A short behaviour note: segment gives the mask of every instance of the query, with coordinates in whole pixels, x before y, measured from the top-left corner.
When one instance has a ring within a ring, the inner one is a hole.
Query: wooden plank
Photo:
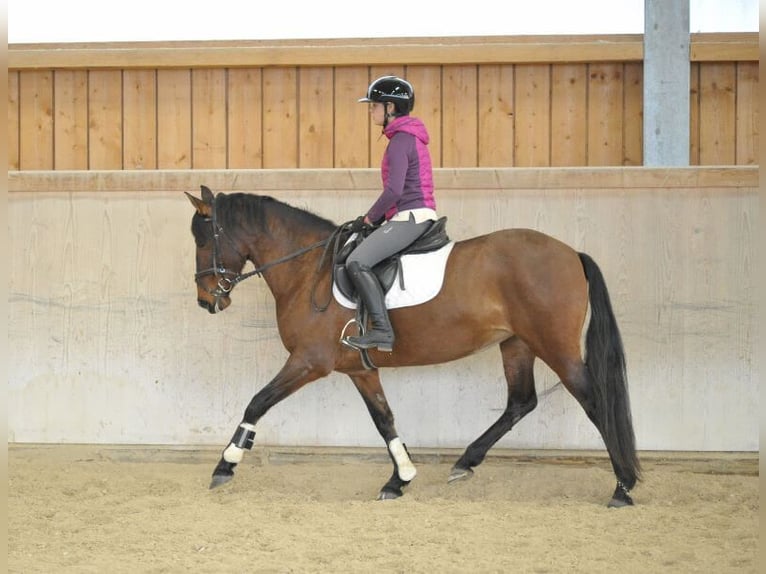
[[[186,191],[197,188],[200,181],[204,181],[217,191],[237,191],[266,193],[296,191],[327,191],[368,190],[372,195],[379,190],[380,176],[377,168],[351,169],[171,170],[36,171],[32,172],[16,171],[8,173],[8,188],[11,193],[68,193],[102,191],[107,192]],[[434,169],[434,180],[441,193],[463,193],[467,190],[567,190],[656,189],[663,193],[675,188],[717,187],[723,189],[746,188],[757,194],[759,183],[759,166],[698,166],[681,168],[607,167],[529,168],[494,168]]]
[[[262,159],[263,151],[261,138],[262,128],[262,71],[257,68],[247,69],[233,69],[228,71],[228,105],[227,110],[228,142],[227,151],[229,168],[248,168],[253,169],[262,167]]]
[[[51,69],[144,68],[302,66],[348,65],[353,66],[398,64],[419,65],[442,65],[494,63],[574,63],[638,61],[643,60],[643,37],[639,34],[627,35],[536,35],[481,37],[333,39],[307,40],[169,42],[30,44],[10,44],[8,52],[9,69]],[[759,41],[757,32],[729,34],[709,33],[690,35],[690,61],[759,61]]]
[[[589,66],[588,79],[588,165],[621,165],[623,157],[623,69],[622,64],[599,64]]]
[[[298,167],[313,168],[328,168],[333,167],[333,155],[334,141],[333,118],[335,109],[333,96],[334,86],[334,80],[333,69],[329,67],[309,67],[298,70],[299,91],[298,124],[298,140],[299,146]]]
[[[9,71],[8,74],[8,170],[19,170],[19,164],[20,112],[19,107],[19,72]]]
[[[157,169],[157,93],[156,70],[125,70],[123,76],[123,101],[125,122],[124,127],[124,138],[123,161],[124,169]]]
[[[412,84],[415,91],[415,106],[411,115],[419,118],[424,124],[429,134],[430,140],[428,146],[430,153],[433,167],[438,167],[442,165],[442,66],[417,65],[407,67],[405,77]]]
[[[455,167],[476,167],[478,162],[478,124],[477,120],[478,108],[478,73],[477,66],[470,65],[460,66],[445,66],[443,72],[443,145],[442,156],[444,164]]]
[[[284,68],[264,68],[263,76],[263,168],[294,168],[298,166],[298,147],[297,140],[298,136],[297,99],[297,69],[290,67]]]
[[[700,165],[725,165],[734,164],[736,159],[735,133],[736,125],[736,100],[735,96],[736,82],[736,65],[730,62],[725,63],[703,63],[700,68],[700,115],[703,120],[700,125]]]
[[[758,32],[738,32],[736,33],[695,33],[690,35],[690,61],[695,62],[732,61],[750,61],[757,62],[759,59]]]
[[[527,167],[550,166],[550,123],[551,118],[550,83],[551,65],[516,65],[515,88],[515,165]]]
[[[700,165],[700,74],[700,63],[691,63],[690,74],[690,165]]]
[[[187,69],[178,70],[157,70],[157,163],[159,169],[186,169],[192,167],[192,152],[191,71]]]
[[[623,154],[622,165],[642,166],[643,162],[643,65],[638,63],[625,63],[624,68],[624,96],[623,125]]]
[[[369,151],[370,147],[369,116],[368,106],[357,101],[365,94],[368,83],[368,67],[340,67],[335,69],[334,96],[335,121],[334,126],[334,156],[333,165],[337,168],[364,168],[370,166]]]
[[[54,161],[55,169],[88,169],[89,144],[88,139],[88,72],[80,70],[60,70],[55,72],[54,79]]]
[[[222,69],[194,69],[192,73],[192,166],[196,169],[217,168],[221,169],[226,168],[227,151],[226,110],[226,71]]]
[[[587,166],[587,128],[588,116],[584,112],[587,108],[588,78],[586,64],[558,64],[551,67],[551,166]]]
[[[481,65],[478,71],[478,167],[506,167],[514,165],[514,69],[512,65]]]
[[[160,42],[10,45],[9,50],[9,69],[70,68],[84,69],[111,68],[125,68],[264,67],[324,66],[457,65],[491,63],[520,63],[641,61],[643,52],[642,35],[590,35],[477,37],[332,39],[288,41],[248,41]],[[757,37],[749,43],[758,45]]]
[[[735,163],[739,165],[754,165],[759,163],[759,111],[758,100],[759,68],[757,63],[739,62],[736,66],[736,122],[735,145]]]
[[[19,74],[19,167],[23,170],[50,169],[54,168],[53,159],[54,138],[53,133],[53,71],[29,71]]]
[[[122,117],[122,71],[96,70],[89,72],[88,91],[89,106],[88,113],[89,169],[122,169],[122,138],[123,134]]]

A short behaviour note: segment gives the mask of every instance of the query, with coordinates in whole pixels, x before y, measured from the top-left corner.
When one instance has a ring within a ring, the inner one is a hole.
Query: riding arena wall
[[[277,373],[287,356],[277,333],[273,299],[262,279],[250,278],[235,289],[232,307],[213,317],[196,305],[194,242],[189,229],[193,209],[183,191],[198,193],[200,183],[218,192],[243,191],[271,195],[341,223],[363,212],[380,191],[377,169],[330,170],[234,170],[19,172],[9,174],[10,297],[9,434],[10,442],[167,444],[178,445],[225,444],[250,398]],[[755,361],[757,167],[646,168],[640,167],[569,168],[437,169],[435,175],[440,214],[447,216],[449,235],[456,240],[506,227],[532,227],[550,234],[593,256],[603,270],[624,340],[638,447],[645,450],[758,451],[758,379]],[[504,409],[506,396],[498,348],[491,348],[450,365],[384,370],[383,382],[403,439],[412,447],[458,448],[474,440]],[[381,446],[381,440],[349,379],[334,374],[299,391],[270,411],[258,426],[258,444],[290,446]],[[543,364],[536,365],[540,405],[498,444],[508,448],[601,449],[600,439],[580,407]]]
[[[625,345],[638,448],[643,450],[758,451],[758,375],[755,355],[758,153],[758,54],[756,35],[692,35],[690,167],[642,168],[641,36],[361,40],[80,45],[9,45],[8,226],[10,260],[9,301],[8,429],[10,442],[225,445],[251,396],[274,376],[287,356],[275,327],[273,301],[263,281],[254,277],[237,287],[231,308],[213,317],[196,306],[194,243],[189,228],[193,209],[183,193],[207,185],[217,192],[245,191],[273,196],[341,223],[362,214],[379,192],[378,164],[385,144],[358,99],[370,79],[386,73],[403,74],[417,85],[417,113],[431,129],[439,213],[448,217],[449,236],[458,240],[505,227],[530,227],[544,231],[593,256],[604,272]],[[383,381],[403,439],[410,447],[461,448],[481,434],[505,408],[505,388],[498,349],[490,349],[449,365],[383,371]],[[269,412],[257,428],[259,445],[379,447],[382,443],[359,396],[345,376],[333,375],[304,388]],[[543,364],[536,365],[539,405],[498,446],[526,449],[602,449],[600,438],[580,407]]]

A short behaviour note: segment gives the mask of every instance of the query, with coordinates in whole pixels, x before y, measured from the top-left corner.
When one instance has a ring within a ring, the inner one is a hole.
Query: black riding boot
[[[394,341],[394,335],[385,304],[385,296],[378,280],[370,268],[353,261],[347,265],[348,275],[355,287],[358,294],[370,315],[370,330],[362,336],[351,336],[346,338],[347,343],[357,348],[366,349],[376,347],[381,351],[391,352]]]

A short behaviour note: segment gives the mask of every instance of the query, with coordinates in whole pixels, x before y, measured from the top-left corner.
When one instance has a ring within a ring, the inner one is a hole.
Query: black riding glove
[[[360,232],[366,227],[365,218],[363,215],[356,218],[349,226],[349,231],[353,233]]]

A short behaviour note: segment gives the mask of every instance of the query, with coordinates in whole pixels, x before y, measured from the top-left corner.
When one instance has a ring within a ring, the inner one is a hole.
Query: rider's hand
[[[370,223],[366,216],[358,216],[349,226],[349,231],[353,233],[361,231]]]

